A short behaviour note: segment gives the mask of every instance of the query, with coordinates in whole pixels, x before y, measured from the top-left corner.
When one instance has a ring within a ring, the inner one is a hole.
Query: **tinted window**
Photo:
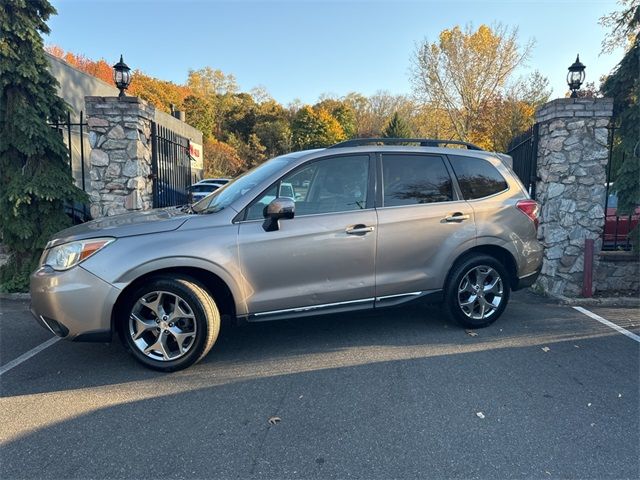
[[[384,206],[395,206],[452,201],[452,185],[450,176],[441,158],[421,155],[385,154],[382,159],[383,173]]]
[[[336,157],[313,162],[287,175],[269,189],[248,208],[246,220],[263,219],[263,210],[276,196],[276,191],[279,187],[279,196],[293,198],[296,205],[295,216],[357,210],[365,208],[367,195],[369,159],[368,155]]]
[[[498,193],[507,189],[508,185],[496,168],[487,161],[479,158],[458,156],[449,156],[450,160],[457,178],[462,193],[465,199],[475,199],[484,197]]]

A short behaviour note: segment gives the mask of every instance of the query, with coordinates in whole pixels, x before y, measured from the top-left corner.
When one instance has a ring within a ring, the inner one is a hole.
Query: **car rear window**
[[[452,200],[452,186],[451,179],[442,159],[436,156],[401,154],[384,154],[382,158],[383,175],[384,207],[420,204],[450,201]]]
[[[462,194],[465,199],[477,199],[500,193],[508,188],[508,184],[495,167],[489,162],[483,159],[475,157],[457,156],[451,155],[449,159],[451,163],[458,181]]]

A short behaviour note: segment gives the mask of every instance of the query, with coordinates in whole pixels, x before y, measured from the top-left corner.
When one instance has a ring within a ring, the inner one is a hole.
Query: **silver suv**
[[[350,140],[326,149],[297,152],[271,159],[193,205],[126,214],[92,221],[60,232],[47,244],[39,267],[31,277],[32,311],[41,324],[58,336],[77,341],[109,341],[116,331],[136,359],[148,367],[164,371],[180,370],[202,359],[216,343],[222,317],[252,322],[393,306],[416,301],[440,301],[448,315],[467,328],[487,327],[503,313],[511,291],[533,284],[540,270],[542,249],[536,237],[538,207],[501,156],[461,142],[405,139]]]

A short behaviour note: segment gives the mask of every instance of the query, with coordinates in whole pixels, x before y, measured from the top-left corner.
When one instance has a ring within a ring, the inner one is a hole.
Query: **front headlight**
[[[72,242],[56,246],[49,249],[45,252],[43,264],[49,266],[55,270],[60,271],[66,270],[78,264],[82,261],[88,258],[115,240],[114,238],[95,238]]]

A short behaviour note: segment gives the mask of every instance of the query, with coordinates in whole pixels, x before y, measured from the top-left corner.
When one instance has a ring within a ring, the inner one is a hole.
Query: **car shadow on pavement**
[[[189,390],[193,383],[219,378],[240,379],[274,376],[287,373],[410,359],[442,356],[519,347],[523,348],[613,334],[607,329],[595,330],[592,324],[585,324],[573,310],[542,302],[539,298],[528,295],[515,295],[501,319],[490,327],[472,332],[451,323],[440,309],[433,307],[399,307],[374,311],[253,324],[240,327],[227,326],[222,329],[216,345],[202,362],[184,371],[168,374],[148,370],[134,361],[116,338],[112,344],[90,344],[59,342],[2,377],[0,398],[101,387],[115,387],[151,385],[157,382],[179,384]]]
[[[538,347],[504,346],[500,349],[452,350],[440,355],[424,355],[388,360],[375,355],[383,348],[398,349],[398,341],[384,342],[385,329],[370,315],[344,330],[322,330],[316,324],[284,325],[229,331],[226,343],[204,363],[182,373],[160,376],[129,368],[114,377],[114,384],[90,382],[91,375],[100,376],[100,368],[113,370],[113,366],[91,359],[82,366],[88,373],[76,390],[57,390],[44,395],[26,395],[3,399],[0,478],[344,478],[352,475],[361,478],[498,478],[525,477],[548,478],[633,478],[638,468],[637,368],[620,372],[624,357],[609,365],[583,355],[573,339],[556,342],[548,353]],[[320,363],[286,342],[305,335],[314,342],[321,339],[331,342],[310,351],[338,355],[332,365]],[[280,337],[275,360],[246,364],[243,359],[257,343],[267,344]],[[398,327],[408,335],[422,322],[399,319]],[[349,336],[364,331],[375,335],[375,342],[356,342]],[[580,341],[581,349],[598,348],[601,337]],[[426,329],[432,333],[444,326],[434,321]],[[467,335],[469,341],[481,345],[483,341]],[[416,338],[407,348],[421,347]],[[112,361],[110,352],[100,360]]]

